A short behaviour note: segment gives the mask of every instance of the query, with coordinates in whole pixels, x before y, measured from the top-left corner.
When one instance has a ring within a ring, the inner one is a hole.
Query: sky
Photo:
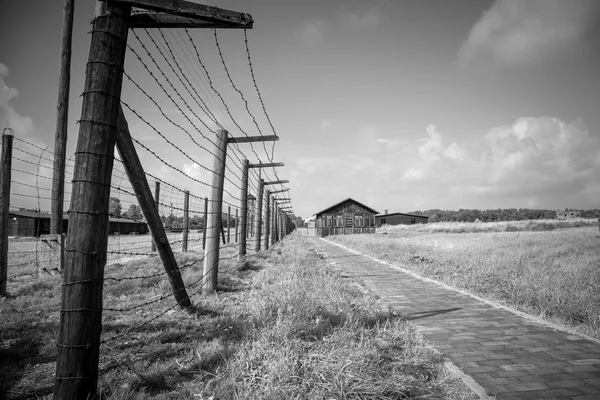
[[[247,32],[253,71],[269,117],[280,140],[276,142],[273,160],[286,163],[276,171],[279,179],[287,179],[295,213],[305,218],[349,196],[383,213],[433,209],[562,208],[600,208],[600,3],[595,0],[396,0],[263,1],[213,0],[210,5],[251,14],[255,25]],[[0,129],[10,126],[18,137],[53,149],[60,54],[62,0],[4,0],[0,23]],[[199,82],[199,97],[210,101],[216,118],[234,134],[273,134],[254,88],[245,50],[243,30],[219,30],[218,39],[235,86],[245,95],[249,109],[229,83],[210,29],[196,29],[192,34],[200,54],[240,128],[234,126],[205,81]],[[122,99],[151,123],[147,124],[126,109],[132,134],[151,148],[160,150],[173,166],[198,180],[210,182],[210,173],[201,166],[212,166],[211,155],[191,146],[185,132],[169,124],[140,90],[125,78]],[[90,38],[90,21],[95,13],[93,1],[76,1],[74,33],[68,155],[75,151]],[[125,70],[174,118],[191,127],[204,117],[175,109],[132,52],[127,53]],[[204,196],[209,191],[191,181],[178,183],[182,173],[167,167],[149,154],[140,154],[146,170]],[[270,155],[271,144],[240,149],[252,162]],[[131,32],[128,41],[143,59],[142,41],[151,49],[150,35],[140,30],[138,40]],[[180,147],[188,156],[170,149],[152,126]],[[164,31],[175,45],[186,42],[179,32]],[[235,192],[237,175],[232,170],[229,192]]]

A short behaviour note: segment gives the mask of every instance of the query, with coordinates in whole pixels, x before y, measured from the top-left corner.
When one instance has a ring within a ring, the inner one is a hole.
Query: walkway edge
[[[564,325],[560,325],[526,313],[513,308],[485,298],[461,289],[456,288],[431,278],[425,277],[394,264],[381,260],[342,245],[320,237],[320,239],[330,244],[337,246],[350,252],[359,255],[369,258],[381,264],[408,274],[422,281],[433,283],[445,288],[471,297],[477,300],[485,303],[493,307],[507,311],[521,317],[553,329],[567,333],[586,339],[600,345],[600,339],[595,338]]]
[[[496,398],[495,396],[489,396],[484,388],[474,380],[474,378],[467,374],[463,372],[460,368],[450,361],[449,360],[444,362],[444,366],[453,374],[461,379],[464,384],[468,387],[478,396],[483,400],[492,400]]]

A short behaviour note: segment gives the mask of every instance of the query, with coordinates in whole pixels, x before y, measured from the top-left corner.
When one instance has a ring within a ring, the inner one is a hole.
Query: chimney
[[[384,214],[387,215],[388,214],[388,210],[386,210],[388,209],[384,210]]]

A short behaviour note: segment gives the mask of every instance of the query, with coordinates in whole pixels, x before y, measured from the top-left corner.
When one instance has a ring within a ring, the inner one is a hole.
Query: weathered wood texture
[[[265,241],[264,246],[265,250],[269,249],[270,232],[271,224],[271,208],[270,206],[271,202],[271,198],[269,190],[265,190],[265,219],[264,223],[265,227]]]
[[[256,198],[257,196],[257,207],[255,212],[256,216],[256,240],[255,251],[260,251],[261,249],[262,232],[263,210],[264,184],[264,180],[260,178],[259,183]]]
[[[317,236],[326,237],[324,236],[343,234],[352,234],[375,233],[375,213],[371,210],[359,203],[351,199],[349,199],[343,202],[317,214],[315,222]]]
[[[266,135],[264,136],[252,136],[236,137],[232,137],[228,138],[228,143],[238,143],[236,144],[245,143],[263,142],[270,141],[278,141],[280,137],[273,135],[270,136]]]
[[[161,13],[165,13],[197,20],[226,24],[239,28],[248,29],[252,27],[253,22],[252,18],[249,14],[232,11],[190,2],[182,0],[109,0],[110,2],[118,4],[131,6]]]
[[[203,294],[211,294],[216,290],[218,274],[219,250],[219,232],[222,226],[222,210],[223,192],[225,172],[225,162],[226,158],[228,133],[224,130],[218,130],[214,148],[213,175],[212,187],[207,222],[205,229],[207,233],[207,238],[204,259],[203,284]]]
[[[157,214],[159,213],[160,199],[160,182],[156,180],[155,184],[155,188],[154,197],[156,210]],[[151,246],[151,251],[154,252],[158,249],[155,248],[157,247],[153,239]]]
[[[87,399],[96,397],[101,326],[104,269],[107,257],[109,197],[122,83],[122,77],[128,29],[126,21],[130,13],[130,7],[107,2],[98,6],[93,25],[76,153],[66,249],[66,259],[62,291],[61,314],[57,343],[57,356],[54,399]]]
[[[70,82],[71,50],[73,24],[74,6],[74,0],[65,0],[63,10],[63,18],[59,83],[58,89],[57,114],[53,166],[53,174],[51,198],[51,215],[50,234],[63,234],[63,219],[64,187],[66,154]]]
[[[241,261],[245,258],[247,249],[246,250],[247,228],[248,204],[248,179],[249,161],[244,158],[242,168],[240,203],[240,217],[239,224],[236,223],[236,230],[238,225],[240,226],[240,231],[238,249],[238,260]]]
[[[205,197],[204,206],[203,227],[202,249],[203,250],[207,249],[206,248],[207,229],[208,209],[208,199],[209,198]]]
[[[184,204],[183,217],[182,248],[182,252],[187,252],[188,250],[189,223],[189,191],[185,190],[184,193]]]
[[[200,28],[223,29],[240,29],[241,26],[228,23],[191,20],[191,18],[159,13],[141,13],[130,16],[129,20],[129,26],[132,28]],[[251,28],[251,26],[246,26],[243,28]]]
[[[143,214],[147,222],[154,241],[162,261],[170,283],[172,292],[178,304],[183,308],[191,308],[191,302],[187,294],[182,277],[171,248],[168,238],[152,197],[152,194],[139,158],[135,149],[125,117],[121,109],[120,110],[117,135],[116,138],[117,148],[123,160],[123,164]],[[189,202],[189,192],[186,192],[185,201]],[[185,225],[185,209],[184,211],[184,227]]]
[[[0,172],[0,296],[7,296],[8,249],[10,198],[11,175],[12,169],[12,158],[13,138],[13,134],[7,134],[5,130],[2,135],[1,169]]]

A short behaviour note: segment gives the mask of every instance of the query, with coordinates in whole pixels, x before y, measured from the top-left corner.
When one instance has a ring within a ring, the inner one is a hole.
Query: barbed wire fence
[[[5,284],[17,285],[36,282],[44,273],[62,279],[63,301],[47,305],[43,310],[60,315],[62,327],[93,312],[102,311],[103,335],[95,340],[88,334],[75,338],[59,332],[55,395],[76,382],[97,381],[98,373],[106,372],[122,361],[111,350],[125,339],[138,344],[140,352],[145,344],[133,333],[157,323],[176,308],[194,309],[202,296],[217,290],[219,277],[244,265],[247,256],[267,249],[292,231],[290,211],[277,206],[270,192],[289,193],[289,189],[279,177],[275,165],[275,140],[264,133],[268,130],[278,139],[258,86],[245,29],[243,38],[247,71],[238,77],[228,64],[225,50],[215,28],[212,33],[217,60],[204,60],[206,39],[187,29],[140,29],[131,30],[131,44],[124,43],[130,56],[123,70],[123,88],[120,98],[112,98],[122,109],[118,126],[81,116],[80,124],[115,127],[123,139],[117,138],[118,155],[98,154],[81,148],[66,164],[65,200],[66,221],[71,222],[66,242],[58,240],[59,247],[48,250],[42,236],[49,232],[53,153],[45,147],[14,136],[17,143],[12,156],[1,153],[4,167],[5,157],[11,157],[10,204],[19,204],[18,198],[27,198],[29,206],[11,210],[18,224],[4,231],[3,244],[8,243]],[[74,236],[85,234],[76,229],[75,223],[80,216],[102,216],[100,211],[85,211],[78,196],[83,186],[97,187],[105,185],[99,177],[82,177],[78,163],[91,157],[111,159],[113,166],[108,179],[109,204],[106,216],[108,237],[104,255],[81,244]],[[101,280],[69,274],[69,266],[76,257],[105,259],[106,268]],[[91,306],[87,300],[72,299],[75,289],[99,284],[105,288],[105,304]],[[69,359],[80,357],[90,348],[96,348],[100,363],[89,371],[74,371]],[[132,286],[152,293],[131,304],[119,305],[119,294]],[[142,311],[143,317],[121,330],[115,322],[129,313]],[[123,140],[131,140],[140,168],[135,172],[131,156],[124,153]],[[110,35],[98,25],[116,18],[109,15],[95,18],[93,35]],[[87,87],[83,99],[95,95],[113,96]],[[175,271],[168,264],[169,256],[175,261]],[[264,141],[273,141],[269,150]],[[291,200],[284,193],[279,199]],[[256,106],[263,114],[251,111]],[[177,275],[183,284],[176,285]],[[199,50],[202,39],[203,58]],[[246,93],[249,86],[255,93]]]

